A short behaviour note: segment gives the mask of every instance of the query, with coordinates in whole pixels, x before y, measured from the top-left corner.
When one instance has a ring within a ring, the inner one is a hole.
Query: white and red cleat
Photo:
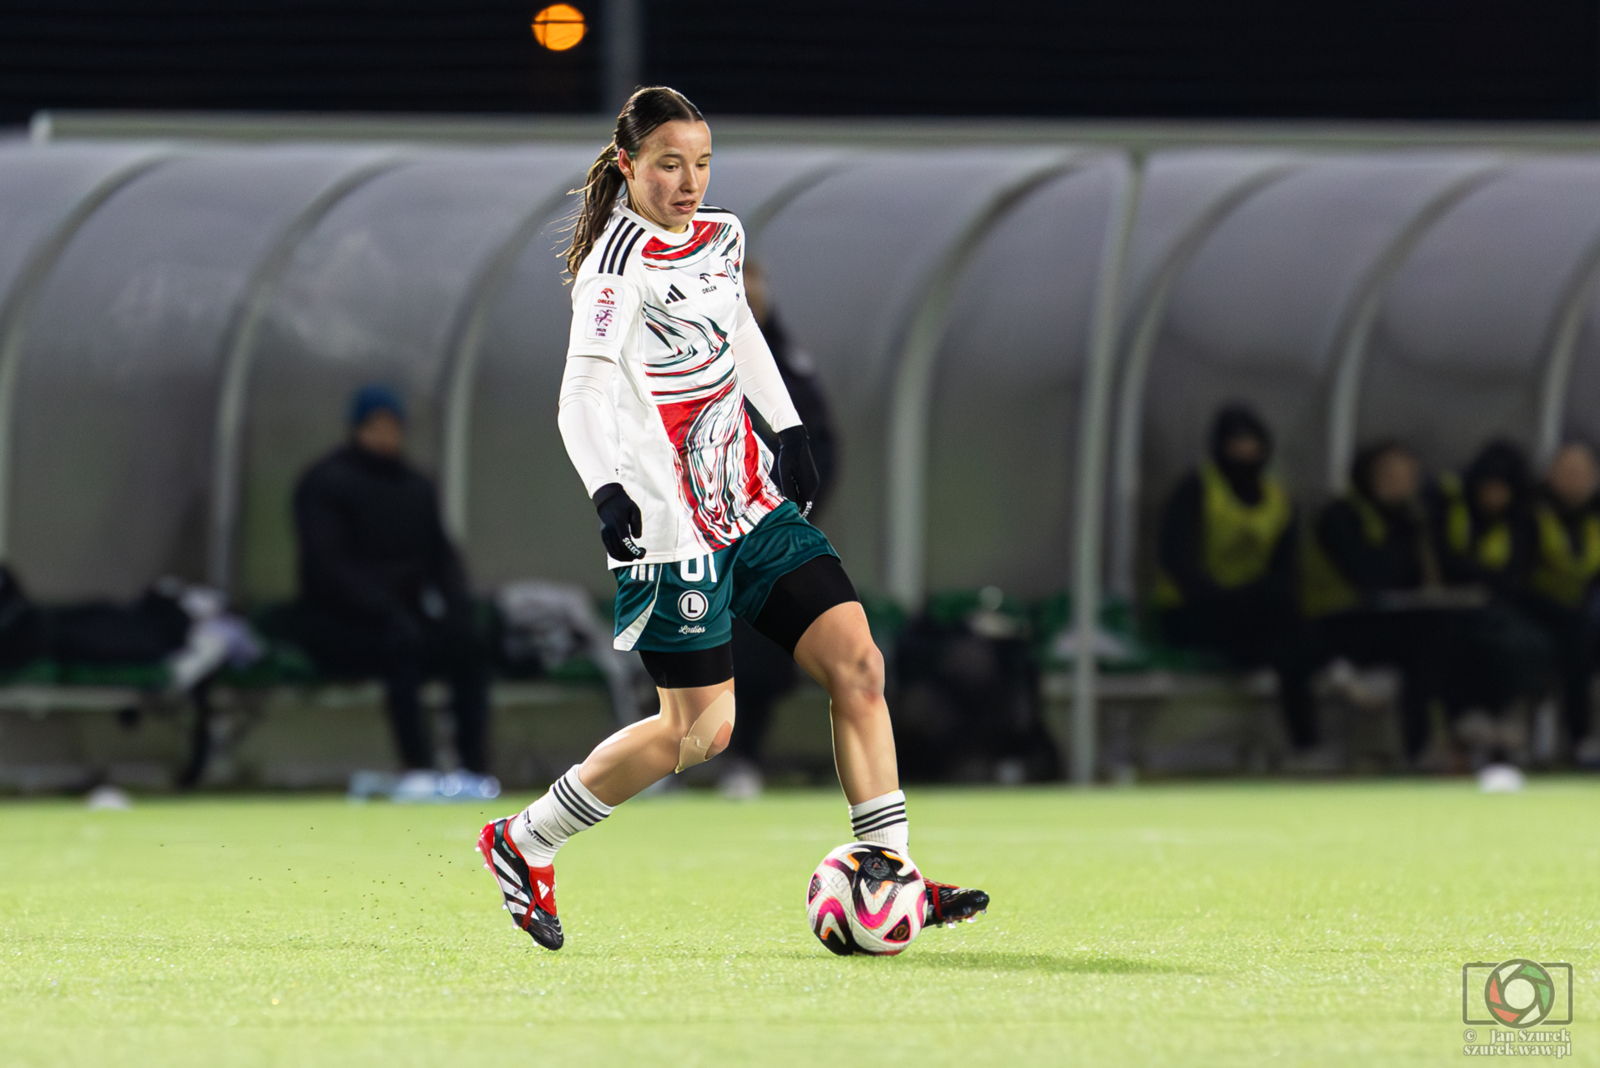
[[[495,879],[516,925],[529,933],[535,942],[549,950],[559,950],[565,941],[554,898],[555,880],[553,866],[531,867],[506,833],[511,817],[494,820],[482,829],[476,847]]]

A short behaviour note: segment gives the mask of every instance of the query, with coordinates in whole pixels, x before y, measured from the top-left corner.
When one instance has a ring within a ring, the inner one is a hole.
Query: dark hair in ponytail
[[[619,149],[634,157],[644,141],[659,127],[670,121],[704,121],[701,113],[686,97],[671,88],[658,86],[637,89],[629,98],[618,117],[612,142],[602,151],[589,170],[584,188],[572,192],[582,194],[582,202],[572,226],[572,240],[565,257],[568,272],[574,276],[609,221],[619,194],[625,186],[625,179],[618,165]]]

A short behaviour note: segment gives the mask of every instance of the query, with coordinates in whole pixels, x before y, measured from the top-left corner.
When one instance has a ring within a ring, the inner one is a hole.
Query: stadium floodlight
[[[555,4],[544,8],[535,15],[532,22],[533,33],[539,45],[551,51],[567,51],[577,46],[585,37],[587,28],[583,12],[569,4]]]

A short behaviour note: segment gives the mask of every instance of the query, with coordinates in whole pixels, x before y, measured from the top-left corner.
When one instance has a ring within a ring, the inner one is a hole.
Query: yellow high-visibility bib
[[[1318,617],[1357,607],[1361,602],[1360,594],[1344,577],[1318,539],[1313,524],[1306,524],[1302,540],[1302,609],[1308,617]],[[1388,525],[1379,511],[1359,494],[1352,490],[1346,493],[1344,500],[1353,507],[1359,518],[1364,539],[1373,546],[1381,546],[1388,536]]]
[[[1240,588],[1263,577],[1270,566],[1273,553],[1293,519],[1293,505],[1280,481],[1264,474],[1262,499],[1254,505],[1240,501],[1217,466],[1208,462],[1199,469],[1202,491],[1202,567],[1216,584],[1225,589]],[[1154,598],[1159,605],[1171,607],[1182,604],[1182,594],[1168,575],[1159,576]]]
[[[1503,571],[1511,560],[1513,544],[1510,524],[1503,519],[1478,532],[1475,539],[1472,528],[1472,518],[1461,480],[1457,476],[1447,473],[1438,477],[1438,485],[1446,499],[1445,536],[1451,549],[1489,571]]]
[[[1538,531],[1538,558],[1532,578],[1534,587],[1554,600],[1573,608],[1580,605],[1600,571],[1600,516],[1591,511],[1584,516],[1579,533],[1579,545],[1575,550],[1564,523],[1553,508],[1547,504],[1540,504],[1535,513]]]

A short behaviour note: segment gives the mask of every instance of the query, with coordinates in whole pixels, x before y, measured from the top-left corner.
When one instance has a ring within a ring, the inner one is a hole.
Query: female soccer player
[[[703,762],[725,749],[735,722],[730,618],[740,616],[785,649],[830,695],[835,757],[857,839],[906,851],[908,830],[883,682],[883,662],[856,594],[827,538],[805,520],[819,482],[804,430],[747,304],[740,270],[745,257],[743,228],[733,213],[702,205],[711,161],[711,132],[697,109],[672,88],[637,90],[620,113],[613,139],[590,169],[566,262],[574,280],[572,329],[557,418],[567,450],[599,514],[601,537],[616,578],[615,648],[638,651],[660,691],[661,712],[613,734],[523,812],[485,825],[478,844],[518,925],[549,950],[564,944],[554,896],[553,857],[570,836],[599,823],[617,807],[666,775]],[[929,882],[926,923],[971,919],[989,903],[985,892]],[[779,435],[776,465],[744,413],[747,398]]]

